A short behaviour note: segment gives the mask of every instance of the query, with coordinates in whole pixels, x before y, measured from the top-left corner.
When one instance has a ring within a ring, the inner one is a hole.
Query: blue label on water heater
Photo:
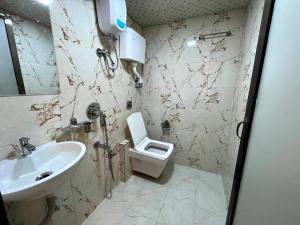
[[[124,22],[125,21],[123,21],[118,18],[117,19],[117,24],[118,28],[121,28],[119,29],[124,30],[126,25]]]

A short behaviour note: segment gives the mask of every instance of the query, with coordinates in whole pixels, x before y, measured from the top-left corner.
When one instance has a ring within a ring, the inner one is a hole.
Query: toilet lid
[[[145,126],[141,112],[137,112],[132,114],[127,118],[127,121],[132,138],[135,146],[141,142],[141,141],[147,137],[147,133],[145,127]]]

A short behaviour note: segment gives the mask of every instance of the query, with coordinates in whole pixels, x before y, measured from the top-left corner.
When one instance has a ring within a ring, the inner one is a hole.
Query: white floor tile
[[[157,223],[160,225],[192,225],[193,223],[193,214],[194,208],[193,201],[190,199],[180,199],[180,200],[170,197],[167,196],[165,200],[162,208],[158,218]]]
[[[113,196],[111,200],[105,199],[101,203],[83,224],[86,225],[224,225],[226,217],[226,206],[222,180],[220,175],[218,175],[182,166],[169,164],[160,178],[158,179],[151,178],[144,175],[136,174],[132,175],[126,183],[120,183],[113,191]]]
[[[210,211],[200,208],[195,207],[194,212],[194,220],[193,218],[194,225],[223,225],[225,224],[226,216],[217,214],[214,212]]]
[[[222,215],[226,213],[226,205],[224,192],[216,192],[215,190],[206,188],[207,187],[202,187],[197,189],[195,201],[195,206],[200,208],[215,212],[218,214],[222,214]]]

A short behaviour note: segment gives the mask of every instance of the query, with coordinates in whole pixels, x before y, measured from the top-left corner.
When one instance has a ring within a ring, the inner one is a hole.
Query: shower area
[[[224,5],[222,9],[215,8],[211,11],[213,2],[209,3],[203,0],[202,16],[191,16],[197,7],[194,2],[178,7],[180,1],[172,1],[174,8],[167,9],[168,4],[160,1],[150,1],[144,2],[127,0],[128,15],[141,27],[141,33],[147,41],[146,50],[146,59],[143,69],[143,87],[138,90],[141,98],[141,110],[149,137],[174,144],[174,151],[164,172],[157,180],[137,173],[132,174],[125,183],[120,183],[114,188],[112,199],[105,199],[86,220],[83,224],[87,225],[106,224],[168,224],[172,225],[179,224],[224,225],[225,223],[239,146],[241,129],[237,129],[238,124],[243,121],[250,84],[264,4],[264,0],[236,1]],[[177,17],[183,17],[188,14],[187,18],[178,20]]]

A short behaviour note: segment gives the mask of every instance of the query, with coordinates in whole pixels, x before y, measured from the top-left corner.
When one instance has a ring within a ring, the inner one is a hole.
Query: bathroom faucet
[[[31,154],[36,148],[35,146],[28,143],[28,141],[31,139],[27,137],[23,137],[19,139],[19,141],[21,148],[21,156],[25,157]]]

